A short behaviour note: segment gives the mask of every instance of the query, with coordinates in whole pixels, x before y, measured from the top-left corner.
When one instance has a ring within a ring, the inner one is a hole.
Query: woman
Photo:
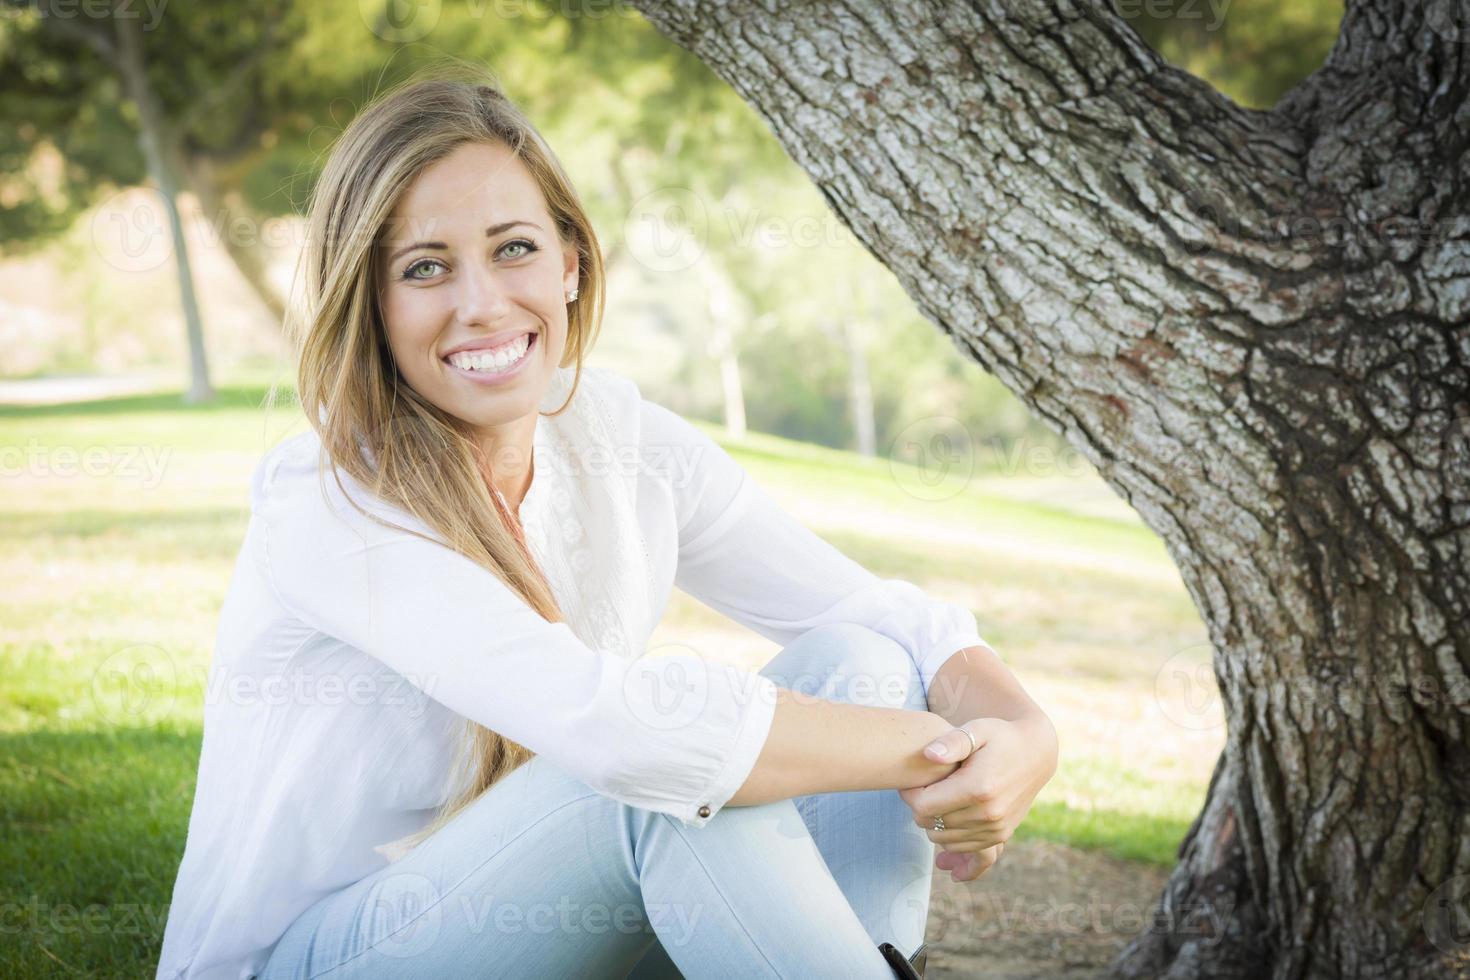
[[[310,203],[298,391],[312,429],[273,448],[252,477],[252,513],[221,618],[206,707],[198,786],[157,975],[172,978],[555,976],[889,976],[922,946],[936,841],[956,853],[997,851],[1055,767],[1055,731],[996,660],[986,720],[957,727],[928,706],[939,668],[957,652],[982,647],[971,613],[897,580],[880,580],[785,515],[716,443],[616,374],[583,365],[599,325],[604,286],[597,239],[560,165],[524,117],[490,84],[441,78],[404,86],[361,111],[335,145]],[[674,585],[785,647],[759,675],[687,651],[640,657]],[[953,805],[973,799],[956,780],[979,735],[1012,799],[998,821]],[[923,751],[944,736],[950,760]]]

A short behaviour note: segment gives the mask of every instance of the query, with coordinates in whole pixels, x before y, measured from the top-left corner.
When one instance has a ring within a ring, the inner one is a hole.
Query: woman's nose
[[[458,318],[466,324],[489,324],[500,318],[510,305],[503,289],[490,271],[473,266],[460,276],[457,283],[456,305]]]

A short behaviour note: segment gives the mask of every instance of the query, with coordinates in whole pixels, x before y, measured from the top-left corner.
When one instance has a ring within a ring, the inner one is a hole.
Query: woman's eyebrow
[[[533,222],[521,219],[517,219],[497,224],[486,229],[486,237],[493,237],[512,227],[519,225],[526,225],[541,230],[540,226]]]
[[[524,225],[541,230],[541,226],[533,222],[522,219],[517,219],[490,226],[486,230],[486,238],[493,237],[513,227]],[[430,242],[417,242],[399,249],[387,258],[390,263],[405,253],[418,249],[446,249],[447,245],[442,242],[434,241]]]

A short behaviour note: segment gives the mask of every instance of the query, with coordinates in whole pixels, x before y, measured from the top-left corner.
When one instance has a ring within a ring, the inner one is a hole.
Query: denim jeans
[[[727,806],[702,828],[689,828],[673,817],[615,802],[537,756],[504,778],[400,860],[319,901],[296,920],[276,945],[260,980],[319,978],[598,977],[639,980],[670,978],[839,977],[892,978],[876,944],[888,940],[909,956],[923,942],[935,848],[895,790],[816,794],[754,806]],[[839,701],[921,710],[926,706],[917,670],[907,652],[894,641],[857,624],[834,624],[812,629],[780,651],[761,672],[781,686]]]

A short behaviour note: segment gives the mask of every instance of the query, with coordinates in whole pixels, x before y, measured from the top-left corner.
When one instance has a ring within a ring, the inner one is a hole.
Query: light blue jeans
[[[402,859],[319,901],[296,920],[275,947],[260,980],[347,978],[590,977],[639,980],[674,978],[836,977],[892,980],[893,973],[876,947],[886,940],[910,956],[924,939],[935,847],[895,790],[816,794],[755,806],[727,806],[702,828],[608,799],[536,755],[495,785]],[[920,678],[908,653],[894,641],[859,625],[836,624],[812,629],[778,653],[761,672],[778,685],[838,701],[925,710]]]

